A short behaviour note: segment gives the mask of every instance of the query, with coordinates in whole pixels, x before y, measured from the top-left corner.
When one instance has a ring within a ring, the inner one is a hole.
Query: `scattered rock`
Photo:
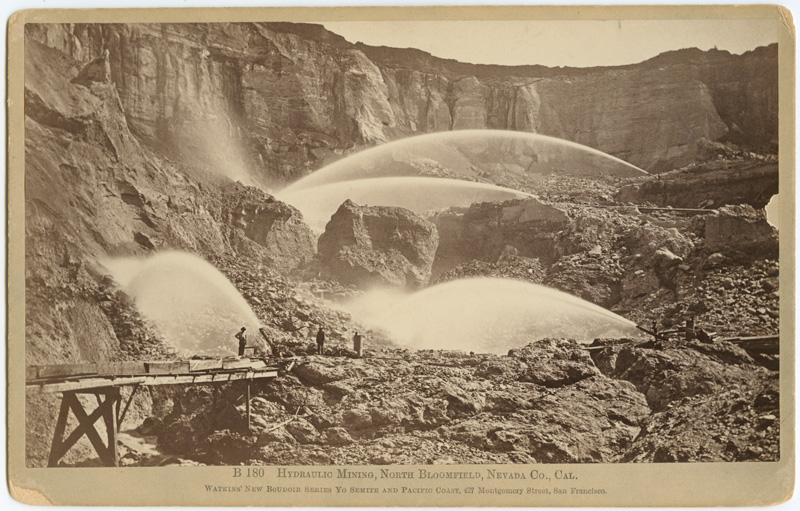
[[[334,427],[326,430],[326,439],[328,444],[335,446],[342,446],[352,444],[353,440],[346,429],[341,427]]]
[[[141,232],[137,231],[134,235],[134,241],[135,241],[146,249],[151,250],[155,249],[155,245],[149,236]]]
[[[82,68],[76,77],[72,79],[72,82],[89,87],[94,83],[108,83],[111,79],[111,70],[110,65],[109,50],[105,49],[101,55],[91,61]]]

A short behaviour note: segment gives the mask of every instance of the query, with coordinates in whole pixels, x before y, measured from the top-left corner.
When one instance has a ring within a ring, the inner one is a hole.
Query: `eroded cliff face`
[[[638,204],[648,203],[683,208],[701,208],[718,207],[728,204],[749,204],[757,208],[764,208],[779,189],[779,171],[777,162],[749,161],[732,161],[719,160],[700,165],[696,165],[660,175],[655,179],[649,176],[631,181],[621,188],[617,198],[620,202]]]
[[[575,141],[604,151],[650,171],[668,170],[705,157],[702,141],[731,141],[749,148],[768,149],[777,139],[777,44],[738,56],[721,51],[684,50],[667,53],[640,64],[612,68],[554,69],[537,66],[511,67],[464,64],[440,59],[418,51],[353,45],[319,26],[287,23],[238,23],[234,24],[28,25],[28,37],[83,63],[109,50],[110,70],[132,132],[145,141],[203,163],[211,161],[233,178],[250,178],[264,183],[285,182],[316,169],[352,149],[414,134],[459,129],[488,128],[534,132]]]
[[[104,258],[116,256],[143,256],[160,249],[183,249],[206,257],[234,257],[257,261],[286,273],[314,256],[316,242],[297,209],[278,202],[262,191],[225,180],[160,156],[131,131],[125,106],[113,82],[103,81],[103,72],[91,79],[74,81],[82,67],[59,51],[30,40],[26,46],[25,119],[26,228],[27,362],[31,364],[107,360],[144,355],[126,351],[125,342],[147,345],[151,333],[140,327],[133,336],[127,323],[137,326],[130,305],[116,299],[114,284],[105,274]],[[144,354],[158,355],[156,350]]]

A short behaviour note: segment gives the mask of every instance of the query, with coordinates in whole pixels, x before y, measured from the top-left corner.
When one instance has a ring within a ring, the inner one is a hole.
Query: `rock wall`
[[[246,253],[257,253],[261,262],[280,272],[286,273],[311,261],[316,251],[316,239],[309,226],[304,223],[303,218],[295,208],[279,201],[258,189],[244,186],[238,183],[232,183],[222,187],[223,193],[221,200],[223,205],[220,223],[223,229],[227,230],[237,250]]]
[[[764,208],[774,194],[778,193],[779,176],[777,163],[771,163],[746,161],[735,163],[716,162],[659,175],[656,180],[649,177],[637,180],[622,187],[617,197],[619,201],[637,204],[652,203],[661,206],[669,206],[681,208],[715,208],[729,204],[748,204],[756,208]]]
[[[237,184],[169,160],[158,154],[131,131],[127,109],[108,71],[109,58],[101,56],[85,66],[64,53],[28,39],[25,54],[26,305],[26,361],[28,365],[122,360],[163,359],[171,356],[158,331],[138,314],[130,298],[118,292],[103,263],[107,256],[142,256],[163,248],[184,249],[206,258],[237,258],[285,272],[313,256],[316,244],[298,212],[260,191]],[[56,395],[33,398],[26,407],[26,449],[31,465],[45,464],[59,403]],[[70,463],[89,453],[86,438],[65,459]],[[149,394],[136,399],[131,409],[150,410]]]
[[[122,356],[124,342],[130,341],[115,316],[101,305],[114,292],[112,282],[105,278],[104,256],[143,256],[154,250],[170,248],[187,250],[205,257],[236,257],[255,260],[285,272],[313,256],[315,243],[299,212],[254,189],[222,181],[166,159],[151,151],[129,128],[127,112],[115,86],[99,75],[72,82],[82,68],[77,62],[50,48],[30,40],[26,48],[25,118],[26,136],[26,265],[28,364],[107,360]]]
[[[264,182],[292,180],[355,148],[414,134],[456,129],[489,128],[536,132],[586,144],[652,171],[668,170],[704,157],[701,140],[728,141],[760,150],[774,148],[777,138],[777,44],[736,56],[723,51],[684,50],[667,53],[640,64],[610,68],[548,68],[540,66],[505,67],[465,64],[439,59],[419,51],[353,45],[319,26],[287,23],[230,23],[226,24],[36,24],[27,26],[27,40],[40,42],[83,64],[109,50],[109,68],[132,132],[149,143],[217,168],[226,175],[245,176]]]
[[[512,200],[501,203],[493,202],[475,203],[462,214],[452,211],[437,215],[435,222],[440,234],[440,241],[436,256],[434,271],[435,276],[448,271],[458,265],[474,259],[495,262],[507,246],[513,247],[519,255],[538,258],[547,264],[552,263],[557,256],[554,249],[555,234],[563,229],[569,222],[569,216],[562,210],[533,198],[521,200]]]
[[[777,258],[779,245],[777,229],[769,223],[763,210],[756,210],[747,204],[742,206],[727,206],[720,208],[718,212],[705,218],[705,243],[704,247],[709,253],[718,252],[724,255],[742,255],[747,259],[754,258],[760,256],[767,258]]]

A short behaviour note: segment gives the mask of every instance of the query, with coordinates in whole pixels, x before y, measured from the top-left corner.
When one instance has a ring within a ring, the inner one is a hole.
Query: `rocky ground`
[[[772,460],[779,456],[778,356],[749,353],[731,343],[612,341],[597,341],[591,349],[568,339],[530,339],[530,343],[503,356],[440,351],[398,350],[378,332],[368,332],[366,356],[358,360],[351,349],[352,335],[365,329],[336,305],[363,293],[356,285],[311,270],[318,261],[287,274],[269,263],[221,255],[208,258],[235,285],[264,324],[275,351],[256,340],[262,354],[296,361],[290,371],[255,389],[253,429],[247,433],[240,423],[244,405],[221,407],[208,387],[177,388],[151,395],[134,420],[139,423],[148,409],[157,410],[121,447],[124,464],[344,464],[723,461]],[[674,329],[692,317],[700,328],[716,337],[775,334],[778,326],[778,263],[774,258],[776,238],[752,208],[731,208],[689,217],[673,211],[642,212],[634,208],[602,208],[556,203],[564,216],[549,235],[551,258],[528,257],[525,239],[507,235],[525,227],[506,228],[500,242],[487,245],[504,247],[496,259],[474,259],[440,274],[438,281],[475,276],[492,276],[544,283],[609,308],[649,328]],[[100,300],[122,342],[123,358],[170,357],[169,349],[158,342],[158,331],[137,315],[124,296],[108,286]],[[325,358],[317,356],[314,335],[321,324],[329,332]],[[762,225],[732,230],[744,236],[710,243],[731,230],[729,222]],[[373,249],[369,232],[360,230],[365,245]]]
[[[215,403],[208,388],[188,387],[173,396],[173,410],[163,417],[147,421],[141,430],[158,436],[161,451],[206,464],[387,464],[635,462],[776,460],[778,455],[779,421],[777,373],[759,365],[747,352],[731,343],[600,341],[590,348],[565,339],[545,339],[531,343],[504,356],[370,348],[362,359],[345,356],[309,356],[299,360],[292,370],[261,386],[253,399],[252,431],[242,429],[243,403],[235,410]]]
[[[140,424],[149,410],[156,411],[140,428],[141,438],[123,442],[123,463],[132,465],[261,463],[334,464],[730,461],[777,459],[779,428],[777,355],[750,354],[731,343],[598,341],[592,349],[566,339],[535,340],[505,356],[456,352],[399,350],[377,332],[368,333],[366,357],[357,359],[351,349],[352,335],[364,328],[336,305],[362,293],[355,285],[338,283],[332,276],[317,277],[302,267],[290,274],[248,258],[213,256],[208,259],[230,279],[263,322],[276,352],[261,344],[261,353],[296,360],[293,369],[255,390],[253,429],[248,433],[241,428],[242,405],[220,409],[208,387],[179,388],[149,396],[132,420]],[[471,276],[494,276],[547,284],[608,307],[649,328],[655,322],[659,330],[677,327],[690,318],[715,337],[774,334],[778,325],[778,265],[774,255],[774,233],[759,227],[760,237],[745,236],[707,250],[708,240],[727,231],[726,222],[752,221],[753,208],[724,209],[711,214],[725,218],[709,223],[708,216],[562,205],[567,219],[552,236],[553,259],[548,263],[523,255],[526,246],[513,237],[494,261],[475,259],[443,273],[438,281]],[[110,283],[99,299],[122,343],[120,358],[169,358],[169,348],[158,342],[158,333]],[[320,324],[328,331],[327,357],[317,356],[314,335]],[[31,443],[46,445],[46,435],[35,434]],[[747,250],[756,241],[760,251]]]

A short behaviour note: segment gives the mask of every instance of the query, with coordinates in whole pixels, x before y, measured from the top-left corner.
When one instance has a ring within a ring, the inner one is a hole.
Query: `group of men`
[[[239,357],[243,357],[247,348],[248,341],[245,333],[247,328],[243,326],[239,332],[235,336],[239,343],[238,348],[238,353]],[[316,333],[317,353],[324,356],[325,333],[324,329],[321,325]],[[353,338],[354,348],[353,348],[359,358],[363,356],[362,337],[360,333],[356,332]],[[276,349],[269,339],[264,328],[260,328],[259,331],[271,349],[274,356],[276,353]]]

